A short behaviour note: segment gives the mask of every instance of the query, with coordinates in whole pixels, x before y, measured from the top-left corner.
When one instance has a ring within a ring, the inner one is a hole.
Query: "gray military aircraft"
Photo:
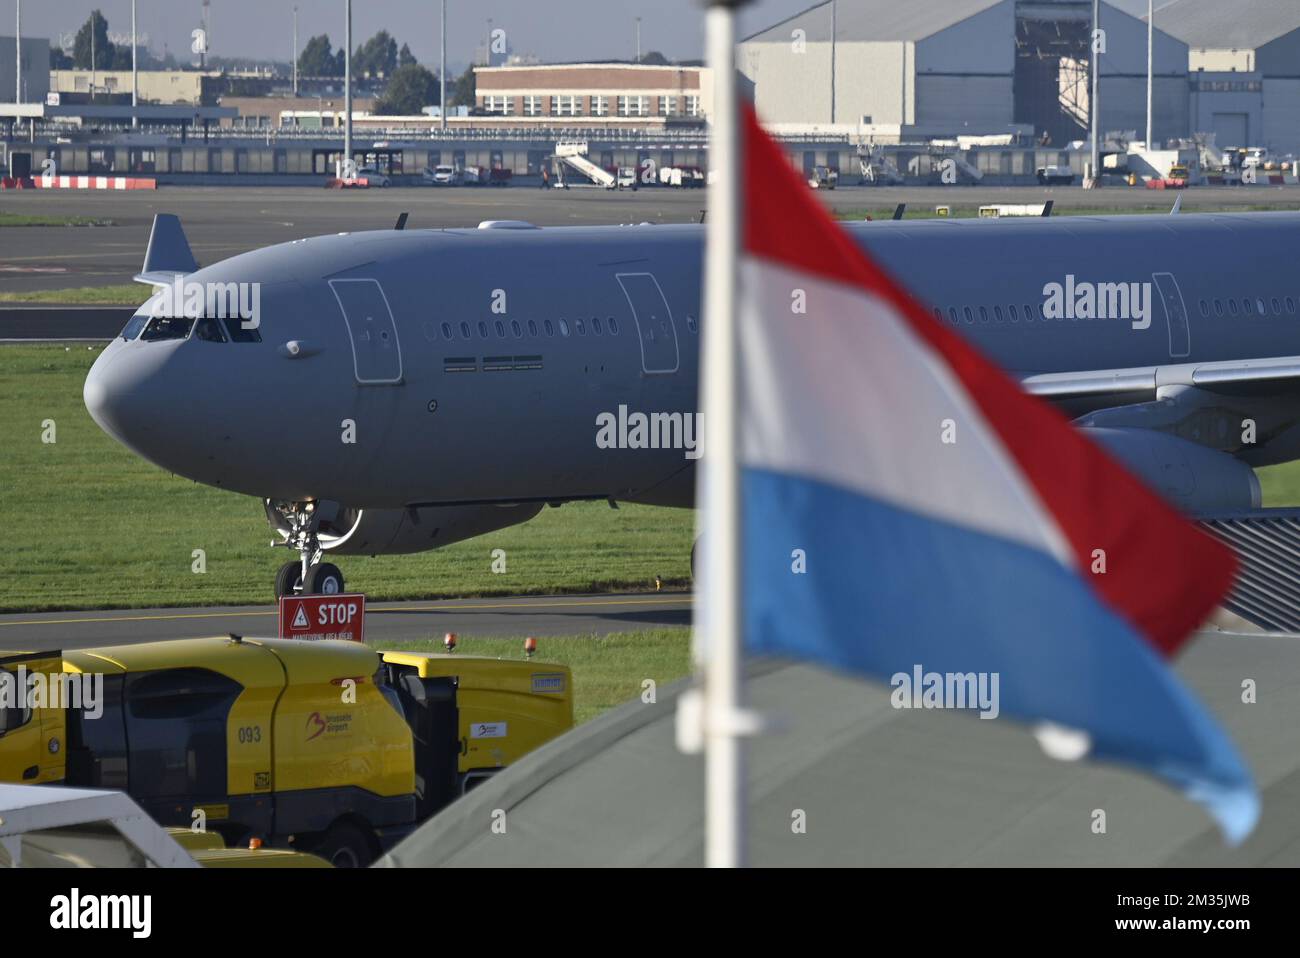
[[[277,574],[276,593],[342,591],[343,575],[324,555],[416,553],[525,521],[547,506],[588,499],[692,507],[695,459],[676,434],[696,411],[704,228],[695,225],[543,229],[512,221],[483,223],[476,229],[392,230],[315,237],[257,250],[199,269],[176,218],[157,217],[140,277],[158,290],[96,361],[84,384],[85,405],[102,429],[148,460],[192,480],[258,497],[281,542],[300,553]],[[1027,389],[1051,400],[1184,510],[1202,517],[1257,508],[1261,493],[1253,467],[1300,458],[1300,277],[1291,260],[1300,213],[1253,213],[978,221],[879,222],[849,225],[853,237],[950,325],[1022,380]],[[235,303],[231,284],[255,284],[257,318],[213,308],[211,290]],[[617,443],[598,442],[598,425],[617,419]],[[652,417],[648,435],[624,428],[638,412]],[[183,292],[209,290],[201,309],[185,309]]]

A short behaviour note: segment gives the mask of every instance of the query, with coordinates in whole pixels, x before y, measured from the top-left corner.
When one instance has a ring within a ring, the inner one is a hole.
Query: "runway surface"
[[[115,224],[95,227],[7,227],[0,230],[0,289],[20,291],[125,284],[140,268],[154,212],[179,214],[199,263],[210,263],[259,247],[313,235],[391,227],[401,212],[410,211],[409,229],[473,226],[485,219],[522,219],[544,226],[698,222],[707,202],[705,190],[646,189],[618,192],[589,188],[547,191],[521,186],[499,189],[404,187],[364,191],[334,191],[304,186],[163,187],[156,191],[15,191],[4,196],[6,210],[16,213],[95,217]],[[1175,198],[1170,192],[1120,188],[1089,192],[1075,187],[846,187],[818,194],[835,211],[881,210],[905,201],[914,212],[944,204],[972,209],[986,203],[1034,203],[1054,198],[1058,208],[1169,210]],[[1183,192],[1184,210],[1263,207],[1300,209],[1300,187],[1202,188]]]
[[[35,307],[0,308],[0,343],[32,341],[80,341],[87,342],[112,340],[121,331],[134,312],[132,308],[110,307],[70,307],[49,306]]]
[[[659,593],[508,597],[457,600],[376,603],[368,606],[365,624],[367,642],[377,644],[442,638],[447,631],[462,637],[601,634],[690,625],[692,595],[679,593]],[[251,637],[275,636],[277,631],[277,609],[271,605],[212,608],[172,608],[6,614],[0,617],[0,652],[80,648],[233,633]]]

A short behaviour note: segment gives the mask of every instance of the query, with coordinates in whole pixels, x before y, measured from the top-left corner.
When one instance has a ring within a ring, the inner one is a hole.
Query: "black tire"
[[[275,580],[275,595],[277,599],[281,597],[297,595],[302,584],[301,561],[295,560],[283,564],[277,572]]]
[[[338,567],[330,563],[320,563],[309,568],[306,580],[303,584],[302,593],[314,595],[343,593],[345,589],[344,577]]]
[[[369,867],[377,856],[376,844],[372,835],[357,825],[350,822],[342,821],[334,824],[319,841],[310,848],[311,852],[328,861],[336,868],[362,868]]]

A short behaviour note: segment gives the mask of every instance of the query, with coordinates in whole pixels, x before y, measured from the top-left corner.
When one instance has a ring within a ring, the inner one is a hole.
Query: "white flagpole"
[[[707,60],[715,88],[710,149],[712,181],[709,185],[701,400],[707,440],[701,471],[702,547],[705,621],[696,626],[704,632],[698,647],[705,646],[703,725],[706,756],[706,864],[710,867],[739,867],[745,864],[745,763],[740,728],[743,659],[741,639],[740,533],[736,351],[736,292],[741,220],[740,133],[737,85],[735,79],[735,9],[747,0],[707,0],[706,31]]]

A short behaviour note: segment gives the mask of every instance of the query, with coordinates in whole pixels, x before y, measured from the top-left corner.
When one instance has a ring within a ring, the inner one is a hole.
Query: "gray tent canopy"
[[[1204,810],[1145,775],[1114,766],[1048,759],[1025,726],[1005,719],[981,720],[972,714],[892,708],[889,687],[788,663],[760,662],[750,668],[748,704],[784,724],[786,730],[753,739],[749,751],[749,851],[757,866],[872,865],[1106,866],[1299,864],[1300,860],[1300,648],[1295,637],[1208,632],[1195,639],[1176,665],[1180,674],[1227,727],[1255,773],[1265,810],[1255,833],[1238,849],[1228,848]],[[385,866],[695,866],[703,864],[703,759],[676,750],[674,722],[677,698],[686,682],[660,691],[656,704],[629,703],[548,744],[445,809],[380,861]],[[1242,702],[1242,682],[1257,682],[1257,703]]]

